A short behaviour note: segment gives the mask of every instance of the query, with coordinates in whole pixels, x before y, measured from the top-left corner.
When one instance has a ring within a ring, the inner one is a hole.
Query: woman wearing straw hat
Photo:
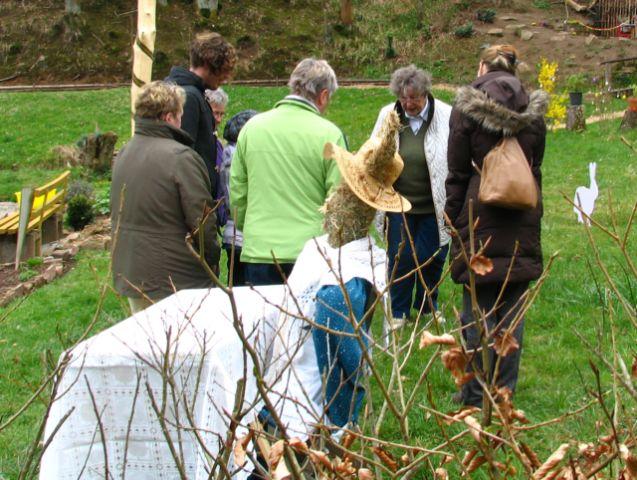
[[[394,328],[399,328],[410,317],[412,308],[420,314],[433,312],[438,322],[444,321],[437,309],[437,290],[448,249],[449,237],[444,223],[445,183],[447,172],[447,156],[448,124],[451,107],[433,97],[431,93],[431,74],[412,65],[394,71],[390,84],[390,90],[397,97],[397,101],[386,106],[380,111],[372,136],[377,135],[388,113],[394,111],[398,114],[402,127],[395,135],[398,151],[404,162],[404,169],[393,185],[396,190],[410,201],[412,208],[409,213],[396,212],[387,214],[387,233],[389,265],[389,277],[402,279],[391,283],[390,293]],[[424,264],[419,273],[415,272],[416,267]],[[412,240],[415,251],[416,263],[412,249]],[[417,293],[413,297],[414,287]]]

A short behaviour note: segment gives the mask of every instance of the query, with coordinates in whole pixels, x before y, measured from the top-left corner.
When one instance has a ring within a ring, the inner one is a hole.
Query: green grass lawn
[[[604,224],[611,224],[609,199],[612,195],[618,226],[624,225],[637,196],[637,156],[620,142],[619,119],[591,125],[581,134],[563,131],[548,134],[543,170],[544,200],[543,245],[546,258],[560,251],[541,295],[527,316],[520,380],[515,404],[535,423],[549,419],[589,402],[585,387],[593,384],[588,361],[593,358],[575,335],[575,331],[595,343],[600,342],[608,353],[610,325],[605,307],[618,305],[612,296],[606,296],[601,273],[595,265],[583,226],[576,224],[574,212],[562,195],[572,198],[575,187],[588,184],[588,162],[597,161],[597,179],[600,191],[595,218]],[[74,269],[66,276],[36,291],[22,302],[0,310],[0,420],[9,417],[34,391],[43,372],[41,356],[48,349],[56,359],[65,346],[77,339],[95,313],[101,286],[108,282],[108,255],[104,252],[82,252]],[[52,146],[71,143],[97,126],[102,130],[113,130],[120,135],[120,146],[129,137],[128,90],[120,89],[107,91],[24,94],[0,94],[4,122],[0,126],[0,200],[5,200],[26,183],[39,183],[57,173],[40,166]],[[385,89],[342,89],[338,91],[327,115],[346,132],[352,148],[357,149],[371,131],[379,108],[393,99]],[[38,402],[6,431],[0,433],[0,478],[16,478],[44,405]],[[595,420],[603,418],[598,409],[530,434],[529,442],[545,457],[565,440],[592,441],[596,433]],[[285,94],[285,88],[228,87],[230,101],[227,118],[246,107],[264,111]],[[594,233],[602,246],[601,255],[632,305],[637,304],[637,280],[626,275],[624,262],[603,235]],[[430,447],[441,443],[441,433],[433,420],[417,407],[410,418],[412,441]],[[448,400],[455,389],[449,375],[436,365],[429,378],[434,401],[443,411],[455,409]],[[615,322],[619,351],[628,363],[637,351],[637,334],[625,317],[619,315]],[[121,302],[109,291],[94,331],[101,330],[125,317]],[[449,319],[460,298],[460,288],[447,280],[441,288],[441,299]],[[420,374],[430,352],[418,352],[405,371],[407,385]],[[387,421],[382,431],[385,438],[398,438],[396,422]],[[634,404],[621,416],[628,419],[637,417]],[[628,140],[637,144],[637,131],[623,133]],[[637,244],[634,234],[628,246],[636,258]],[[380,395],[374,390],[372,397],[374,408],[379,407]],[[604,389],[612,387],[608,373],[603,373]],[[427,404],[425,389],[417,402]],[[450,93],[439,94],[449,102]]]

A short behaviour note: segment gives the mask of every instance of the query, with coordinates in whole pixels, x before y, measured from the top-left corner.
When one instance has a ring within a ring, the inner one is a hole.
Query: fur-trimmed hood
[[[497,93],[502,90],[493,88],[505,85],[510,89],[512,82],[507,79],[500,77],[479,86],[466,86],[459,89],[456,96],[455,107],[467,116],[481,125],[484,129],[507,136],[516,134],[534,122],[539,117],[543,117],[547,110],[549,101],[549,95],[541,90],[536,90],[528,97],[521,87],[507,99],[499,99]],[[508,108],[515,105],[518,109]]]

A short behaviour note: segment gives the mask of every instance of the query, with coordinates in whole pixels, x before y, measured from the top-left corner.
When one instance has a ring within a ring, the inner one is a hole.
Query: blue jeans
[[[263,285],[269,285],[284,284],[283,279],[275,264],[263,263],[244,263],[244,274],[245,284],[254,286]],[[279,266],[286,278],[289,276],[295,263],[281,263]]]
[[[361,344],[355,337],[338,335],[315,327],[312,331],[318,366],[324,379],[325,411],[331,423],[341,427],[349,422],[356,423],[365,393],[361,380],[363,376],[363,350]],[[329,285],[321,288],[317,294],[315,320],[317,324],[339,332],[354,333],[355,329],[349,320],[350,312],[341,287],[337,285]],[[368,298],[371,291],[371,283],[360,278],[353,278],[344,285],[349,298],[354,318],[360,322],[365,312]],[[361,336],[366,347],[368,343],[366,336]]]
[[[421,265],[436,254],[429,265],[421,269],[422,275],[430,294],[431,305],[427,298],[426,291],[416,271],[401,281],[393,283],[390,289],[392,312],[393,316],[397,318],[404,317],[409,318],[411,308],[419,311],[424,306],[423,313],[430,313],[432,303],[434,311],[438,309],[437,301],[438,291],[435,287],[440,279],[448,250],[448,244],[440,249],[438,225],[434,214],[404,214],[415,247],[418,264]],[[397,279],[403,277],[416,268],[411,246],[405,230],[403,217],[401,213],[387,213],[387,230],[389,271],[387,275]],[[417,291],[413,297],[414,286]],[[402,241],[405,245],[400,249]]]

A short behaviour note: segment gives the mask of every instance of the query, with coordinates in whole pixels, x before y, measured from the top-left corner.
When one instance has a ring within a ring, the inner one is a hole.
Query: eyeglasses
[[[397,98],[399,98],[400,102],[416,102],[421,100],[425,98],[425,96],[423,95],[409,96],[401,95]]]
[[[213,114],[216,116],[220,116],[220,117],[224,116],[226,112],[225,111],[215,110],[213,108]]]

